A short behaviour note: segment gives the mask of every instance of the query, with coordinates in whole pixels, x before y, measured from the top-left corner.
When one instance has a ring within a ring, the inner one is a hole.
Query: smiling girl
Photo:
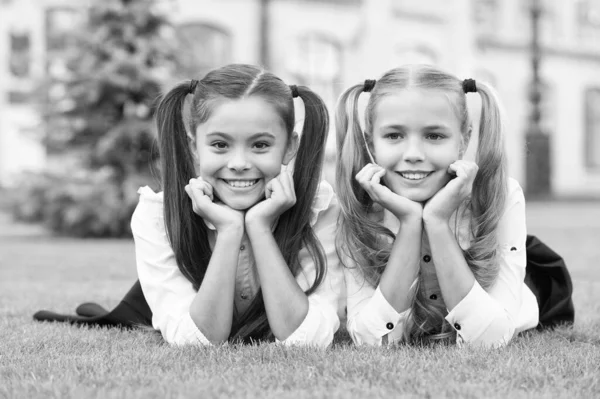
[[[161,157],[163,193],[155,193],[146,187],[140,190],[140,201],[132,219],[139,279],[143,293],[152,312],[152,324],[168,342],[205,344],[236,340],[246,341],[272,339],[286,343],[328,345],[339,325],[337,302],[344,276],[335,252],[334,238],[337,215],[337,204],[331,186],[320,180],[328,123],[327,110],[321,98],[306,87],[289,86],[271,73],[250,65],[231,65],[209,72],[202,80],[181,83],[164,96],[158,107],[157,120]],[[304,102],[305,117],[301,140],[295,130],[294,96]],[[183,101],[190,95],[189,125],[186,132],[182,116]],[[297,167],[287,169],[293,159]]]
[[[537,297],[526,283],[526,247],[525,204],[522,189],[516,181],[507,177],[501,116],[495,94],[489,86],[470,80],[462,81],[435,68],[424,66],[408,66],[389,71],[378,81],[368,80],[347,90],[340,98],[336,120],[338,155],[336,182],[343,216],[338,236],[339,253],[346,268],[348,331],[357,344],[452,342],[494,346],[506,344],[517,333],[537,326],[541,319]],[[482,104],[476,163],[462,159],[473,131],[466,105],[466,93],[479,92]],[[372,92],[365,113],[364,130],[359,126],[358,99],[361,92]],[[572,305],[568,291],[562,314],[553,316],[549,323],[572,320]]]
[[[321,98],[305,86],[289,86],[276,76],[255,66],[228,65],[212,71],[202,79],[182,82],[164,95],[156,111],[161,164],[162,192],[155,193],[148,187],[141,187],[139,203],[133,215],[131,225],[134,238],[139,281],[111,313],[93,304],[84,304],[77,309],[78,316],[65,316],[42,310],[33,317],[39,320],[58,320],[91,325],[152,325],[169,343],[203,345],[234,341],[274,340],[288,344],[329,345],[339,325],[338,300],[344,281],[335,246],[335,232],[339,207],[331,186],[320,181],[328,124],[327,110]],[[305,114],[301,138],[295,131],[294,96],[304,102]],[[183,107],[189,107],[187,130],[183,118]]]

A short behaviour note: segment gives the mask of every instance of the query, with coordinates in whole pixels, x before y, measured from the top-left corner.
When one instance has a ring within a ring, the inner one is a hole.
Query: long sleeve
[[[348,312],[347,329],[355,344],[378,346],[382,345],[384,336],[397,337],[402,337],[403,325],[407,312],[398,313],[386,299],[379,288],[374,287],[366,281],[359,267],[344,268],[347,296],[347,306]]]
[[[287,338],[281,342],[287,345],[304,345],[327,346],[332,342],[334,334],[339,327],[339,320],[338,311],[340,303],[340,298],[344,288],[343,272],[340,264],[335,245],[335,237],[339,210],[339,206],[330,185],[322,181],[318,195],[313,206],[313,213],[316,218],[312,226],[313,230],[323,249],[323,253],[327,264],[325,277],[317,289],[308,296],[309,306],[308,312],[305,318],[298,328]],[[305,292],[315,280],[317,271],[313,260],[307,248],[303,247],[299,253],[299,260],[302,270],[295,279]]]
[[[140,199],[132,217],[131,226],[135,242],[136,261],[138,276],[144,295],[152,312],[152,323],[154,328],[160,331],[165,340],[171,344],[181,345],[185,344],[210,345],[209,341],[196,326],[189,314],[189,309],[196,293],[190,281],[180,272],[167,236],[164,223],[162,194],[153,192],[149,187],[139,189]]]
[[[526,264],[526,234],[525,202],[522,190],[515,180],[509,179],[509,187],[505,212],[500,220],[498,233],[499,247],[499,274],[495,283],[486,292],[476,281],[468,294],[445,318],[457,330],[457,341],[485,346],[500,346],[509,342],[516,332],[535,327],[538,323],[539,313],[535,296],[524,283]]]

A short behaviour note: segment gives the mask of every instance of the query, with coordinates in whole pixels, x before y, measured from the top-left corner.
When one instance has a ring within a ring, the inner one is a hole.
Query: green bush
[[[98,171],[83,171],[75,176],[64,174],[49,173],[24,175],[19,188],[9,192],[9,207],[16,220],[41,223],[57,234],[81,237],[127,237],[131,235],[130,220],[138,200],[137,189],[153,179],[149,176],[130,175],[121,186],[109,168]]]

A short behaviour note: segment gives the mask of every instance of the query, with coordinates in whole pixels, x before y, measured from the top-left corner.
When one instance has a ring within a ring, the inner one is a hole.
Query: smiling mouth
[[[396,172],[397,174],[406,179],[416,181],[424,179],[433,173],[434,172]]]
[[[231,187],[236,188],[246,188],[251,187],[258,183],[260,179],[246,180],[235,179],[235,180],[226,179],[222,179],[223,181]]]

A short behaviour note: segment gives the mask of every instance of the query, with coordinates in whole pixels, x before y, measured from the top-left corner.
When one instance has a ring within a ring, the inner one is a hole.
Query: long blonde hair
[[[337,237],[337,248],[346,267],[360,267],[365,278],[372,285],[377,286],[389,259],[391,247],[395,235],[388,229],[367,217],[373,209],[373,201],[357,182],[354,177],[370,160],[372,149],[372,128],[376,117],[375,110],[379,102],[384,96],[410,88],[433,89],[445,93],[451,101],[459,121],[464,148],[470,140],[471,124],[462,81],[455,77],[431,66],[413,65],[393,69],[384,74],[374,86],[365,111],[364,132],[360,127],[358,108],[359,95],[364,91],[364,84],[358,84],[347,89],[339,99],[336,109],[336,130],[338,162],[336,168],[336,186],[342,210],[341,224]],[[503,138],[504,130],[499,103],[493,89],[484,83],[477,81],[477,89],[482,103],[476,159],[479,169],[473,185],[472,196],[465,205],[471,216],[470,225],[472,236],[470,247],[464,251],[465,259],[479,284],[486,290],[495,282],[499,271],[497,229],[504,209],[507,190],[505,156]],[[407,342],[426,343],[433,340],[450,341],[454,339],[455,332],[445,319],[447,313],[443,300],[433,302],[426,300],[423,288],[423,275],[419,273],[418,281],[405,327],[404,337]]]

